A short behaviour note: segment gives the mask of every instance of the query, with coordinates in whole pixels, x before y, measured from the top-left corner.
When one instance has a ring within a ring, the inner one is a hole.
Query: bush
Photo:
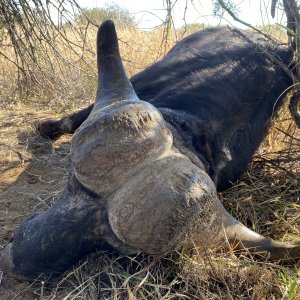
[[[124,8],[122,8],[116,4],[111,5],[106,5],[105,8],[93,8],[89,9],[87,8],[83,8],[80,14],[76,18],[76,22],[79,24],[85,24],[89,21],[97,25],[108,19],[114,20],[115,25],[121,29],[125,29],[131,27],[136,27],[136,23],[134,19],[130,14],[128,10]]]

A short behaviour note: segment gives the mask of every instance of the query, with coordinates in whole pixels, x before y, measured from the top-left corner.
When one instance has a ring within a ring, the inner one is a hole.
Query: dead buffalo
[[[243,173],[266,132],[272,115],[283,102],[278,96],[291,84],[289,77],[255,48],[227,29],[209,29],[192,35],[176,45],[165,58],[132,78],[132,86],[126,75],[119,53],[117,37],[113,22],[107,20],[99,28],[97,40],[97,50],[99,77],[98,90],[94,106],[57,122],[48,122],[41,125],[40,130],[54,136],[66,131],[72,132],[78,127],[73,137],[70,157],[72,167],[67,185],[61,197],[48,211],[33,216],[20,225],[14,235],[12,242],[5,247],[0,259],[0,265],[8,274],[22,279],[33,280],[42,273],[48,277],[59,275],[81,258],[96,249],[113,249],[128,253],[142,252],[161,255],[184,246],[204,245],[210,247],[229,242],[237,248],[247,248],[254,253],[264,252],[273,260],[299,261],[300,246],[293,246],[271,240],[252,231],[240,223],[226,211],[217,197],[216,189],[223,190],[238,178]],[[284,48],[274,47],[271,51],[285,63],[291,59],[292,54]]]

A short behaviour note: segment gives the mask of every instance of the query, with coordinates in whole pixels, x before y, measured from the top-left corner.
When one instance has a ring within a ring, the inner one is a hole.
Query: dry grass
[[[93,299],[300,299],[299,280],[300,276],[298,268],[286,268],[276,264],[255,261],[251,256],[244,255],[238,257],[232,252],[223,253],[196,248],[194,252],[173,253],[164,257],[155,257],[144,255],[129,257],[117,254],[95,253],[79,263],[61,277],[50,284],[46,285],[37,280],[34,284],[22,283],[4,277],[0,287],[0,299]],[[86,53],[85,60],[89,63],[76,62],[66,48],[66,56],[76,67],[62,63],[54,79],[51,73],[45,80],[45,84],[34,86],[29,94],[16,89],[16,70],[0,57],[0,108],[1,127],[0,134],[0,246],[7,243],[11,234],[19,223],[33,212],[46,210],[59,196],[65,184],[68,171],[68,156],[71,137],[63,137],[54,143],[35,135],[31,125],[33,121],[45,117],[57,117],[86,105],[94,99],[96,84],[95,56]],[[294,243],[300,243],[300,152],[300,134],[291,120],[286,108],[284,108],[254,160],[247,173],[236,185],[224,193],[220,197],[227,209],[247,226],[270,237]],[[161,49],[161,32],[141,32],[134,30],[120,31],[121,49],[127,70],[130,76],[136,73],[162,56]],[[94,44],[95,32],[89,32],[90,48]],[[50,71],[49,66],[45,66],[46,74]],[[46,75],[36,70],[38,76]]]

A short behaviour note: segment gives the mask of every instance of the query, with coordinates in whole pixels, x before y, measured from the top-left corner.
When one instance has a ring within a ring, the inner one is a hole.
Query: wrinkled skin
[[[270,258],[296,262],[300,255],[300,247],[283,244],[264,237],[248,229],[232,217],[224,208],[217,197],[215,184],[209,175],[201,159],[186,147],[175,127],[164,119],[163,115],[154,105],[140,100],[135,93],[125,73],[119,53],[117,37],[113,23],[107,20],[100,26],[97,39],[98,53],[99,83],[95,105],[86,120],[76,132],[72,140],[71,155],[72,168],[67,187],[58,202],[46,212],[36,215],[22,224],[15,233],[13,241],[6,247],[0,258],[0,265],[7,273],[20,279],[33,280],[42,273],[48,277],[59,275],[79,259],[96,249],[114,249],[128,253],[136,253],[140,251],[151,254],[164,254],[183,246],[190,247],[196,245],[210,247],[228,242],[239,248],[247,247],[254,252],[264,251]]]

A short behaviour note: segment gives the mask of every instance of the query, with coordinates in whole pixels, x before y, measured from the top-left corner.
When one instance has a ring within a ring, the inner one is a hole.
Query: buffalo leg
[[[74,113],[63,118],[59,120],[51,120],[39,121],[39,122],[35,124],[37,130],[41,135],[46,136],[53,140],[58,138],[62,135],[66,133],[71,134],[73,134],[80,125],[86,120],[93,108],[94,104],[92,104],[88,106],[88,107]]]

